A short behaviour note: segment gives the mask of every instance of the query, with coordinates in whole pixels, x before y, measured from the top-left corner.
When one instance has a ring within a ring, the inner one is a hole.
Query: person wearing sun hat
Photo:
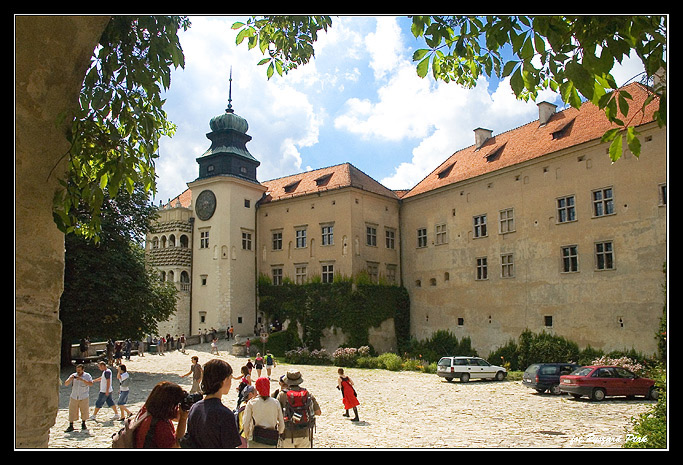
[[[254,385],[258,395],[254,398],[247,402],[243,417],[244,435],[248,441],[247,448],[276,448],[278,443],[279,437],[285,432],[285,425],[282,408],[277,400],[270,396],[270,380],[266,377],[261,377],[256,380]]]
[[[287,371],[284,381],[288,386],[287,390],[284,390],[279,393],[277,398],[283,410],[283,414],[285,422],[285,431],[280,441],[280,447],[285,448],[304,448],[313,447],[313,431],[315,424],[315,417],[321,415],[321,410],[313,394],[302,386],[303,378],[299,370],[292,369]],[[301,403],[305,405],[301,408],[295,406]]]

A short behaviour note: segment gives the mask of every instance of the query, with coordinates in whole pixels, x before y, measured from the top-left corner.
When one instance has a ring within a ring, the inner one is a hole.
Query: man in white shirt
[[[86,429],[86,425],[85,421],[88,417],[89,409],[89,389],[93,382],[91,375],[84,371],[84,366],[80,363],[76,368],[76,373],[69,376],[65,382],[66,387],[73,384],[69,403],[69,426],[65,432],[69,432],[74,431],[73,424],[78,418],[79,411],[82,423],[81,429]]]
[[[114,420],[120,419],[117,408],[112,397],[113,387],[113,376],[111,371],[104,362],[99,362],[98,366],[102,372],[101,376],[93,380],[93,382],[100,381],[100,388],[98,398],[95,404],[95,408],[90,420],[96,420],[96,415],[105,402],[106,402],[108,406],[112,408],[114,412]]]

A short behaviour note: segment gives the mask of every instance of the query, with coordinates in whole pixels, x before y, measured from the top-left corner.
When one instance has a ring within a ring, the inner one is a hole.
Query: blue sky
[[[474,143],[474,128],[483,127],[500,133],[538,119],[537,103],[516,100],[507,81],[488,82],[482,78],[475,89],[467,90],[453,83],[434,82],[430,77],[421,79],[416,74],[411,52],[423,46],[410,33],[410,19],[392,16],[359,16],[333,17],[333,25],[315,44],[316,56],[312,61],[282,77],[277,75],[267,80],[264,66],[256,66],[263,57],[258,50],[248,51],[245,43],[237,47],[231,24],[245,17],[227,16],[191,16],[192,28],[179,34],[186,61],[185,68],[174,71],[164,107],[170,120],[177,125],[176,135],[162,140],[156,167],[158,176],[155,203],[164,202],[185,190],[198,174],[196,159],[208,149],[210,142],[206,137],[210,119],[224,112],[228,102],[228,83],[231,66],[233,71],[232,104],[235,112],[247,120],[252,140],[246,145],[251,154],[261,162],[257,179],[264,181],[308,170],[349,162],[388,187],[394,189],[411,188],[454,152]],[[554,93],[544,92],[538,99],[554,102],[560,110],[564,106]],[[636,74],[627,69],[623,76]]]

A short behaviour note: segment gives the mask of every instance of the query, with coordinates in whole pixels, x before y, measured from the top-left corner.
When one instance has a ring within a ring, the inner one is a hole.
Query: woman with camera
[[[222,397],[230,392],[233,370],[228,363],[220,359],[212,359],[203,366],[204,372],[202,383],[202,389],[205,395],[203,399],[195,403],[191,407],[188,418],[188,431],[183,443],[187,443],[188,447],[201,448],[237,448],[242,444],[237,428],[234,412],[222,404]]]
[[[188,411],[181,406],[187,395],[186,391],[177,384],[163,380],[155,386],[138,415],[141,422],[135,431],[135,448],[179,448],[178,438],[182,438],[185,433],[188,415]],[[177,421],[177,428],[173,424],[173,420]]]

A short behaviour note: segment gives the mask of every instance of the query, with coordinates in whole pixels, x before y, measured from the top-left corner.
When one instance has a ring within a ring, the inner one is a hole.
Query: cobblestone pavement
[[[478,381],[449,383],[433,374],[347,368],[346,372],[354,380],[360,403],[360,421],[355,423],[344,417],[340,393],[336,388],[337,368],[329,366],[297,366],[304,378],[303,385],[313,393],[321,406],[322,415],[318,417],[314,448],[377,449],[416,448],[443,449],[546,449],[569,448],[621,448],[632,427],[631,419],[648,410],[655,401],[618,398],[597,402],[565,396],[541,395],[515,381]],[[202,364],[211,358],[208,344],[189,347],[186,354],[174,351],[161,355],[135,356],[125,363],[131,376],[130,410],[136,412],[142,405],[154,385],[163,380],[175,382],[189,389],[192,381],[179,376],[189,371],[191,355],[198,355]],[[97,421],[88,421],[86,430],[80,430],[80,421],[75,423],[75,431],[66,433],[70,387],[62,386],[60,390],[60,405],[55,425],[51,429],[48,448],[61,449],[67,448],[98,449],[111,447],[111,434],[120,428],[121,423],[111,419],[113,412],[105,406],[99,413]],[[228,361],[237,373],[247,359],[226,354],[225,341],[221,341],[224,346],[219,357]],[[272,390],[277,388],[276,379],[292,366],[282,365],[274,368]],[[237,394],[233,392],[223,398],[223,403],[234,409]],[[90,395],[91,413],[97,396],[97,386],[92,386]],[[95,378],[101,373],[94,363],[85,368]],[[73,370],[62,370],[62,383]],[[118,395],[118,381],[114,392]]]

